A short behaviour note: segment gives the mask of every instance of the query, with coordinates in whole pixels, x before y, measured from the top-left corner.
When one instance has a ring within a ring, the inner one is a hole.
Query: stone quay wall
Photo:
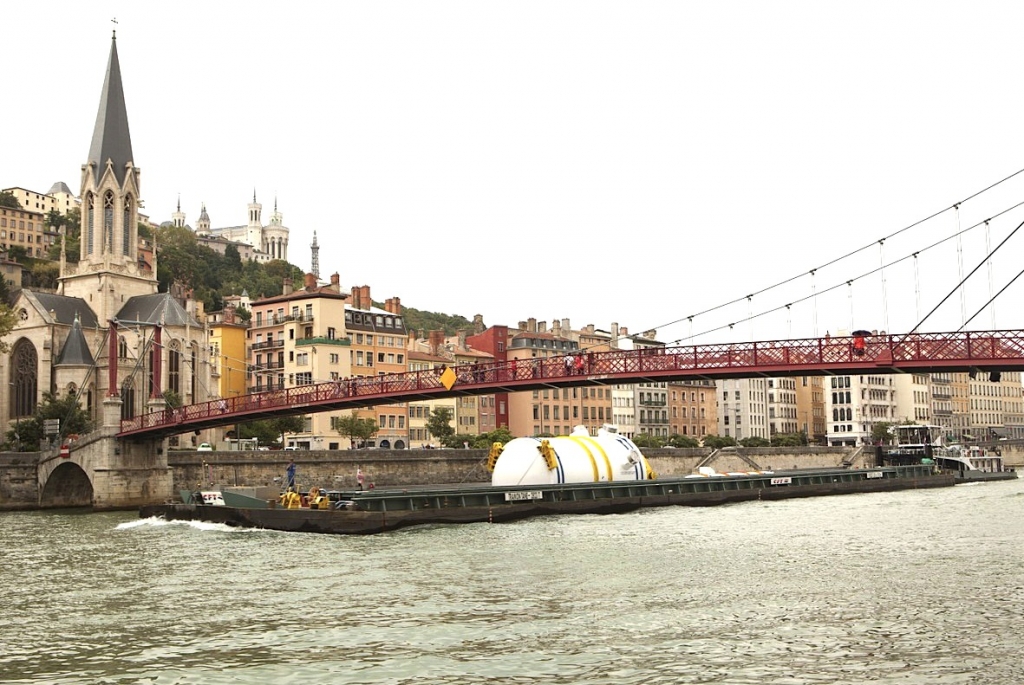
[[[39,498],[38,475],[38,467],[39,453],[0,453],[0,511],[9,510],[35,509]]]

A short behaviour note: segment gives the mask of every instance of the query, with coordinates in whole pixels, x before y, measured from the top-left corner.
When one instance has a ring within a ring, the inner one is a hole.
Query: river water
[[[0,683],[303,683],[583,683],[594,684],[705,683],[806,685],[829,683],[1011,684],[1024,682],[1024,479],[933,490],[864,494],[703,508],[669,507],[621,515],[557,517],[504,524],[424,527],[364,538],[230,529],[212,525],[141,520],[131,513],[40,512],[0,514]]]

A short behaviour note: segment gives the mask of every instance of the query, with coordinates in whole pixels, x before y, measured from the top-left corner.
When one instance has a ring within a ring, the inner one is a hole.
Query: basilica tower
[[[112,41],[95,127],[87,161],[82,167],[80,253],[79,264],[67,263],[62,252],[60,278],[61,294],[84,299],[102,323],[108,321],[130,297],[157,293],[156,274],[140,268],[138,257],[138,215],[140,192],[140,171],[134,163],[115,37]]]

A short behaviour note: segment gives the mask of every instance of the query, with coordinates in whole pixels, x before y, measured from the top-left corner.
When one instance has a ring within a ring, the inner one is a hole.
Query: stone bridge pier
[[[118,439],[120,399],[105,408],[105,425],[69,444],[70,448],[65,455],[60,449],[41,453],[37,468],[39,507],[46,508],[92,506],[95,510],[136,508],[143,505],[165,502],[173,497],[173,477],[167,461],[167,440]]]
[[[38,480],[39,506],[45,508],[91,506],[97,510],[135,508],[146,504],[161,503],[173,497],[173,477],[167,462],[165,441],[138,441],[116,440],[115,429],[100,429],[73,443],[67,456],[62,456],[58,450],[42,454],[37,468]]]

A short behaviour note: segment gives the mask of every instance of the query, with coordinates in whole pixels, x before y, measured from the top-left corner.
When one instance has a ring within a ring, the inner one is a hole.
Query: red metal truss
[[[583,357],[582,369],[562,356],[490,363],[455,366],[456,381],[450,391],[443,385],[439,369],[339,380],[222,399],[145,414],[122,421],[120,436],[157,437],[263,418],[366,407],[460,395],[476,395],[525,391],[541,388],[620,384],[635,382],[700,380],[753,377],[915,372],[994,371],[1024,370],[1024,331],[991,331],[983,332],[919,333],[866,337],[862,355],[849,337],[685,346],[574,353]]]

